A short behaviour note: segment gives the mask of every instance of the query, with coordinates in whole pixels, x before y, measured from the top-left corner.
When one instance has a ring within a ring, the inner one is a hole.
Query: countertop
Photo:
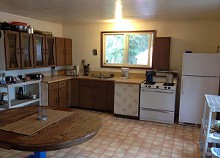
[[[42,81],[42,83],[51,83],[65,80],[68,80],[72,78],[71,76],[45,76]]]
[[[137,78],[133,77],[126,79],[118,77],[104,79],[102,78],[98,78],[86,76],[76,76],[78,77],[72,76],[47,76],[43,78],[42,82],[45,83],[51,83],[65,80],[74,79],[88,79],[95,80],[108,81],[112,81],[116,83],[135,84],[140,84],[146,79],[144,78]]]

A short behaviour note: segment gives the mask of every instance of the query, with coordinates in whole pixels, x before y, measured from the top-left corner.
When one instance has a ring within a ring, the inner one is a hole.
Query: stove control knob
[[[167,88],[170,89],[170,87]]]
[[[159,87],[160,86],[156,86],[157,90]]]
[[[151,88],[151,85],[148,85],[148,88]]]
[[[167,89],[166,85],[164,88]]]

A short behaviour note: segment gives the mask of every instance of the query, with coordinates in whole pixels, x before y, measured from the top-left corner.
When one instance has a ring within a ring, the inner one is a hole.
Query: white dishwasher
[[[143,83],[141,84],[140,103],[140,120],[144,120],[160,122],[165,123],[174,123],[175,107],[176,87],[177,86],[173,83],[172,85],[167,85],[166,83],[162,83],[158,82],[160,83],[149,84]]]

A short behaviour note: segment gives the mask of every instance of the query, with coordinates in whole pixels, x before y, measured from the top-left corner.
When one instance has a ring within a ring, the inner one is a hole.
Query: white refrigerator
[[[181,85],[180,98],[179,119],[179,123],[201,124],[204,105],[205,101],[204,96],[204,94],[207,94],[218,95],[219,87],[220,65],[220,54],[202,53],[184,53],[183,56],[183,63],[182,70]]]

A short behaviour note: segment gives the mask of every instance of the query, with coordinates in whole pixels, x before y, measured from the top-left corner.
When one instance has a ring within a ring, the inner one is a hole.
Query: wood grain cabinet
[[[171,41],[171,37],[156,37],[155,40],[154,48],[153,53],[154,51],[153,56],[153,68],[159,70],[169,70],[170,53],[170,47]]]
[[[1,62],[0,65],[0,69],[3,70],[15,70],[20,69],[33,68],[33,42],[32,35],[27,33],[22,32],[10,31],[6,30],[4,31],[0,31],[0,44],[0,51],[3,53],[0,53]]]
[[[85,108],[92,108],[93,104],[92,105],[93,101],[93,93],[92,80],[80,80],[79,83],[79,106]]]
[[[74,106],[84,108],[99,110],[111,112],[113,112],[114,106],[114,83],[113,81],[109,81],[93,80],[80,79],[78,80],[72,80],[72,106]],[[78,95],[77,93],[78,90]]]
[[[48,105],[52,107],[58,107],[59,105],[59,99],[58,101],[59,97],[59,86],[58,82],[54,82],[56,83],[52,83],[48,84]]]
[[[33,34],[34,48],[34,66],[37,67],[44,67],[55,66],[55,61],[56,63],[55,56],[56,58],[55,51],[55,42],[54,37],[46,35]]]
[[[34,67],[33,58],[33,41],[32,34],[21,32],[20,35],[20,41],[21,57],[21,68],[23,69],[28,68],[32,68]]]
[[[79,80],[77,79],[72,79],[71,82],[71,105],[74,106],[79,106]]]
[[[70,39],[57,37],[55,38],[56,52],[56,64],[57,66],[61,66],[72,65],[72,40]]]
[[[58,98],[59,102],[59,105],[57,106],[62,107],[68,107],[68,94],[67,81],[60,81],[59,84],[59,93],[58,91],[59,95],[59,100]]]
[[[71,80],[64,80],[62,81],[50,83],[42,83],[42,105],[46,106],[57,107],[69,107],[71,103],[69,103],[70,97],[70,93],[69,91],[71,87],[70,82],[71,84]]]

